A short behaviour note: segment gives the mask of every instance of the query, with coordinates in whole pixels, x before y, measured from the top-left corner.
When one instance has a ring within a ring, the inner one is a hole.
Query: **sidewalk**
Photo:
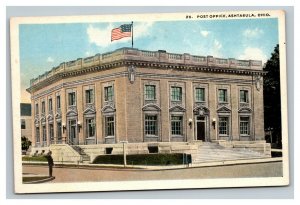
[[[163,170],[184,169],[188,168],[209,167],[214,167],[231,165],[248,164],[264,163],[273,162],[282,162],[282,157],[277,157],[279,158],[263,158],[253,159],[233,160],[229,160],[214,162],[207,162],[194,164],[174,165],[158,166],[152,165],[154,166],[148,165],[149,166],[141,165],[129,165],[123,166],[125,165],[107,164],[93,164],[77,163],[65,162],[61,163],[59,162],[55,162],[55,166],[58,167],[83,168],[109,168],[124,169],[128,169],[132,170],[134,169],[142,171]],[[48,165],[47,162],[39,162],[27,161],[23,161],[22,164],[25,165]]]

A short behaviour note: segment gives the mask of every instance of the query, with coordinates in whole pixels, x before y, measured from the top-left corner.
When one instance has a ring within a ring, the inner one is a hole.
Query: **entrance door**
[[[77,139],[77,135],[76,128],[77,128],[76,124],[76,120],[69,120],[69,133],[68,131],[69,137],[68,136],[69,142],[69,144],[74,145],[74,144],[78,144]]]
[[[205,117],[197,117],[197,123],[196,121],[197,125],[196,129],[197,133],[197,140],[200,140],[205,141],[205,130],[206,132],[205,125]]]

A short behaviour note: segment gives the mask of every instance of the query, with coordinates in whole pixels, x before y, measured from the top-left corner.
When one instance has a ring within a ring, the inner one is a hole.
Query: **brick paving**
[[[53,174],[55,176],[55,180],[46,183],[75,182],[107,181],[145,180],[174,179],[190,179],[213,178],[231,178],[254,177],[278,177],[282,176],[282,162],[270,162],[268,163],[248,164],[208,167],[204,167],[169,170],[146,170],[111,168],[88,168],[54,167]],[[40,165],[23,165],[23,173],[32,174],[48,174],[48,167]]]

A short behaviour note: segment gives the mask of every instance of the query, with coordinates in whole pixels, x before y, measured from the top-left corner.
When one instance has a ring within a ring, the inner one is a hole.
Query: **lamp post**
[[[126,148],[125,144],[129,143],[127,142],[129,141],[120,141],[120,143],[123,143],[123,152],[124,162],[124,166],[125,168],[127,164],[126,161]]]

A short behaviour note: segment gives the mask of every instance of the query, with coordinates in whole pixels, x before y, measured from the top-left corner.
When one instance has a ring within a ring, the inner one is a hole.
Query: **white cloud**
[[[244,50],[243,54],[241,54],[238,58],[238,59],[245,60],[262,60],[262,61],[264,64],[267,60],[267,56],[261,49],[257,48],[248,47]]]
[[[95,43],[97,46],[102,47],[106,47],[114,43],[124,42],[131,41],[131,38],[124,38],[117,41],[115,41],[111,42],[111,30],[114,28],[112,24],[109,24],[108,26],[102,29],[100,28],[95,27],[91,24],[87,29],[87,33],[89,40],[90,43]],[[133,33],[134,40],[135,39],[145,36],[149,35],[150,27],[152,26],[153,22],[146,22],[144,23],[138,23],[134,24]]]
[[[204,30],[200,32],[203,37],[207,37],[208,36],[210,32],[205,30]]]
[[[259,35],[264,33],[262,29],[254,28],[256,29],[246,29],[243,33],[244,36],[250,38],[259,37]]]
[[[222,44],[216,39],[214,41],[214,49],[219,50],[222,48]]]
[[[54,60],[53,58],[49,56],[47,59],[47,62],[51,63],[55,61]]]
[[[215,57],[223,57],[222,53],[221,52],[222,45],[220,41],[216,39],[214,39],[213,44],[214,45],[210,46],[209,54],[214,56]]]

